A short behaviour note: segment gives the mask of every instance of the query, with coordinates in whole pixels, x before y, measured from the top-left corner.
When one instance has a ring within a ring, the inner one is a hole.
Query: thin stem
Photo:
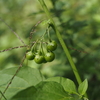
[[[3,96],[5,100],[7,100],[7,99],[1,91],[0,92],[2,96]]]
[[[18,73],[21,68],[26,57],[25,54],[18,68],[13,76],[7,86],[3,92],[3,96],[11,84],[13,80]],[[0,100],[2,97],[1,95]]]
[[[5,24],[16,36],[22,43],[22,44],[26,45],[22,39],[20,37],[9,25],[0,17],[0,20],[5,23]]]
[[[44,20],[40,21],[34,25],[30,33],[29,42],[29,44],[31,40],[34,32],[35,32],[35,28]]]
[[[4,50],[1,50],[0,53],[3,52],[15,49],[20,48],[27,47],[27,45],[23,46],[21,46],[9,48]]]
[[[43,35],[38,38],[34,44],[34,45],[31,46],[31,51],[33,51],[36,44],[36,42],[37,44],[39,40],[43,38],[46,33],[46,31]]]
[[[82,81],[81,78],[75,65],[70,54],[66,45],[62,38],[62,37],[57,28],[57,26],[56,26],[54,21],[53,20],[47,7],[43,0],[39,0],[40,3],[43,8],[43,9],[45,12],[48,18],[49,18],[51,22],[50,26],[51,24],[51,26],[54,30],[61,45],[66,55],[66,57],[67,57],[69,62],[71,66],[75,76],[78,83],[79,85]]]
[[[30,45],[24,45],[26,46],[21,46],[9,48],[4,50],[1,50],[0,53],[2,52],[9,51],[15,49],[27,47]],[[36,43],[35,41],[31,43],[32,45]],[[43,43],[45,43],[44,41]]]
[[[49,42],[51,42],[51,36],[50,38],[49,27],[51,26],[47,27],[47,31]]]

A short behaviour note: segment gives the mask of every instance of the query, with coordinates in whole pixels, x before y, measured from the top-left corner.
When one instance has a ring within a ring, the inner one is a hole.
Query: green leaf
[[[78,89],[79,94],[84,95],[86,92],[88,87],[88,83],[86,78],[79,86]]]
[[[7,90],[5,94],[6,98],[9,99],[10,98],[18,92],[24,89],[25,89],[30,86],[35,85],[44,80],[44,77],[43,77],[38,69],[36,69],[28,67],[25,66],[24,68],[23,66],[15,77],[14,79]],[[5,89],[7,85],[10,81],[13,76],[18,68],[19,67],[15,68],[11,68],[0,71],[0,90],[3,92]]]
[[[30,86],[32,87],[28,87],[28,88],[23,90],[19,92],[14,96],[9,100],[33,100],[33,93],[34,95],[37,90],[34,86]]]
[[[64,90],[68,92],[69,93],[73,93],[77,92],[76,89],[76,87],[73,81],[67,78],[59,77],[51,77],[53,78],[49,78],[44,81],[54,81],[59,83],[63,86]]]
[[[33,87],[31,87],[22,91],[21,91],[14,96],[11,100],[76,100],[74,98],[69,95],[68,94],[66,91],[65,92],[63,88],[59,83],[55,82],[40,82],[37,86],[36,84],[36,89]]]

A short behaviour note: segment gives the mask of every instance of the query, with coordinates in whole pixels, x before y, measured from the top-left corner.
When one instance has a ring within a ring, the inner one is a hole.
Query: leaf
[[[6,98],[9,99],[10,98],[18,92],[30,86],[35,85],[44,80],[44,77],[43,77],[38,69],[36,69],[28,67],[25,66],[24,68],[23,66],[15,77],[8,89],[5,94]],[[3,70],[0,72],[0,90],[3,92],[5,89],[7,85],[10,81],[13,76],[18,68],[11,68]]]
[[[33,93],[34,95],[37,90],[34,86],[30,86],[32,87],[28,87],[28,88],[23,90],[19,92],[14,96],[9,100],[33,100]]]
[[[76,100],[74,98],[67,94],[69,93],[65,92],[63,88],[59,83],[55,82],[40,82],[37,86],[36,84],[36,89],[33,87],[31,87],[22,91],[21,91],[14,96],[11,100]]]
[[[64,90],[70,93],[78,92],[76,91],[76,87],[73,81],[67,78],[59,77],[51,77],[53,78],[49,78],[44,81],[54,81],[59,83],[63,86]]]
[[[88,87],[88,83],[86,78],[79,86],[78,89],[79,94],[84,95],[86,92]]]

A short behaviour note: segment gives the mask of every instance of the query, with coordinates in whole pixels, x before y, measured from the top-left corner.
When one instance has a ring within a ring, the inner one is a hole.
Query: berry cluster
[[[55,51],[57,47],[57,43],[53,40],[51,41],[47,42],[49,43],[44,43],[45,46],[43,46],[43,42],[41,40],[40,43],[40,48],[37,50],[33,49],[36,47],[33,45],[34,46],[32,50],[31,50],[26,53],[26,58],[29,60],[33,60],[38,64],[49,62],[53,61],[55,58],[55,54],[53,53],[54,49]],[[36,45],[36,44],[35,43],[35,45]]]

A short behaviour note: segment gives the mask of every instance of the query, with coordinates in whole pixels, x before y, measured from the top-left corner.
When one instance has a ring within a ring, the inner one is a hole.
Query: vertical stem
[[[79,85],[81,82],[82,82],[80,76],[76,67],[69,52],[67,47],[63,40],[61,35],[58,30],[56,24],[55,26],[55,22],[53,20],[47,7],[43,0],[39,0],[40,3],[43,8],[43,9],[45,12],[48,18],[50,19],[52,28],[53,28],[57,36],[58,40],[59,40],[62,47],[67,57],[70,64],[75,75],[76,79]]]

